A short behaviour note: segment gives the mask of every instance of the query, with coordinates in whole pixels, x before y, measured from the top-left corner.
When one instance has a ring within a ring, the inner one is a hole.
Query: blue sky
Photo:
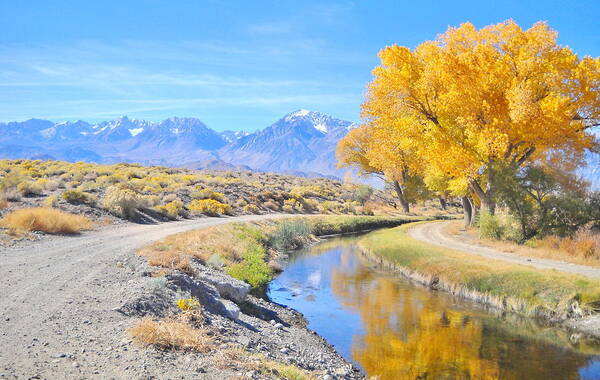
[[[119,1],[5,0],[0,3],[0,121],[22,120],[34,117],[57,121],[81,119],[93,122],[122,116],[158,120],[173,116],[195,116],[217,130],[232,129],[254,130],[269,125],[284,114],[300,108],[318,110],[346,120],[357,121],[365,86],[377,61],[376,53],[383,47],[394,43],[412,47],[468,20],[480,27],[512,18],[525,28],[542,19],[559,31],[560,43],[571,46],[580,55],[600,56],[600,32],[597,21],[600,10],[600,1],[398,1],[295,1],[137,0]]]

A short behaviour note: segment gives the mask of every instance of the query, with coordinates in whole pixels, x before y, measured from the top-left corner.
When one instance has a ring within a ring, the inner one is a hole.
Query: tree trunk
[[[401,205],[405,213],[409,213],[410,211],[410,206],[403,193],[402,188],[398,181],[394,180],[393,185],[399,199]]]
[[[439,199],[440,205],[443,210],[446,210],[447,208],[447,204],[446,200],[442,197],[439,197]]]
[[[483,190],[477,181],[474,180],[470,182],[469,186],[478,198],[481,204],[481,211],[485,211],[491,213],[489,214],[494,215],[496,206],[493,200],[492,195],[492,186],[488,184],[486,191]]]
[[[470,227],[473,222],[474,217],[473,213],[473,209],[470,200],[465,195],[463,198],[462,196],[462,201],[464,216],[464,220],[465,228],[466,228]]]

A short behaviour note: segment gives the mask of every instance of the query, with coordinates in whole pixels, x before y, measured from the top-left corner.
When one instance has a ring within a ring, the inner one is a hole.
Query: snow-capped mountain
[[[243,137],[221,150],[219,155],[221,160],[234,164],[242,164],[262,170],[282,172],[287,171],[315,172],[323,174],[341,174],[335,167],[335,148],[338,142],[347,132],[354,123],[334,118],[326,114],[301,109],[286,115],[272,125],[262,130]]]

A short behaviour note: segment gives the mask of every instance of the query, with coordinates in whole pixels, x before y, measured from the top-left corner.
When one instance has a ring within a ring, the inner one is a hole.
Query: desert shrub
[[[56,206],[58,202],[58,197],[55,195],[50,195],[44,200],[43,204],[45,207],[49,207],[51,208]]]
[[[493,215],[487,212],[481,212],[479,218],[479,234],[481,238],[492,239],[498,240],[503,238],[504,232],[503,227],[499,218],[495,215]]]
[[[229,214],[231,211],[231,206],[212,199],[195,199],[188,205],[188,209],[192,212],[196,214],[203,214],[211,216],[217,216],[225,214]]]
[[[17,189],[24,197],[38,196],[43,194],[43,187],[38,184],[34,182],[28,182],[24,182],[17,184]]]
[[[21,196],[20,192],[15,188],[17,187],[12,187],[4,189],[0,193],[1,197],[9,201],[19,201],[21,200]]]
[[[325,186],[319,185],[308,185],[304,186],[298,186],[293,188],[290,192],[291,196],[296,198],[301,197],[310,197],[329,198],[335,196],[334,191],[330,189]]]
[[[163,349],[191,350],[205,353],[210,351],[214,346],[213,340],[206,329],[198,329],[191,326],[185,321],[174,318],[161,321],[154,321],[151,319],[147,318],[142,320],[128,330],[129,335],[136,343],[146,345],[153,345]]]
[[[44,189],[50,191],[54,191],[58,189],[60,185],[60,184],[58,181],[54,180],[47,180],[44,185]]]
[[[4,192],[5,191],[11,188],[16,188],[20,183],[24,181],[23,177],[15,173],[10,173],[1,178],[0,179],[0,191]]]
[[[80,185],[81,187],[81,182],[79,181],[70,181],[65,184],[65,187],[68,189],[77,189]]]
[[[294,213],[296,211],[293,206],[288,205],[284,205],[282,208],[282,211],[286,213]]]
[[[146,207],[150,208],[159,205],[161,201],[160,197],[156,195],[142,195],[141,198],[142,202],[145,206]]]
[[[162,214],[166,216],[171,219],[175,219],[179,216],[183,214],[184,209],[183,204],[180,200],[176,199],[164,205],[157,206],[153,207]]]
[[[226,203],[227,201],[223,193],[213,191],[207,188],[202,188],[204,189],[199,189],[193,192],[192,191],[191,197],[194,199],[200,199],[198,200],[207,199],[212,199],[222,203]]]
[[[243,211],[250,214],[259,214],[260,212],[260,211],[259,207],[253,204],[248,204],[244,206],[243,207]]]
[[[269,245],[278,250],[285,250],[297,248],[301,244],[301,240],[311,235],[311,228],[306,221],[299,219],[293,219],[291,220],[285,220],[278,224],[276,228],[269,236]]]
[[[332,201],[325,201],[320,204],[319,203],[318,209],[320,213],[324,213],[324,214],[336,212],[338,210],[339,204],[338,202]]]
[[[82,230],[90,228],[91,224],[90,220],[83,216],[71,214],[50,208],[42,207],[28,208],[15,210],[4,217],[0,222],[1,225],[12,230],[39,231],[49,233],[61,233],[68,234],[77,233]]]
[[[133,218],[135,215],[137,210],[145,207],[145,203],[142,197],[134,191],[129,189],[123,189],[116,186],[110,186],[107,190],[102,202],[102,207],[114,214],[121,217],[129,219]]]
[[[280,209],[280,205],[276,202],[272,200],[269,200],[263,203],[263,205],[264,207],[273,211],[279,211]]]
[[[91,195],[81,191],[77,190],[67,190],[62,193],[61,198],[67,202],[73,204],[95,204],[95,197],[91,196]]]

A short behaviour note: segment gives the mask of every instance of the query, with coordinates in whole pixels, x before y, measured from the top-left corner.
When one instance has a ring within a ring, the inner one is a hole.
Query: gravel
[[[133,344],[126,331],[142,316],[162,317],[174,312],[176,292],[165,279],[148,277],[149,269],[144,260],[133,253],[136,248],[175,233],[232,221],[246,221],[264,219],[273,215],[229,218],[208,218],[190,221],[150,225],[123,224],[73,237],[59,237],[20,244],[0,250],[0,285],[2,289],[0,300],[0,319],[2,323],[0,334],[0,378],[22,378],[53,379],[57,378],[172,379],[183,378],[224,379],[232,377],[278,378],[241,367],[216,365],[213,354],[160,350]],[[248,294],[237,306],[240,310],[237,318],[226,317],[215,311],[206,311],[207,326],[226,344],[245,346],[246,350],[280,362],[293,364],[310,371],[318,378],[362,378],[361,374],[335,352],[329,344],[307,328],[305,319],[297,312]],[[211,284],[201,278],[194,281]]]

